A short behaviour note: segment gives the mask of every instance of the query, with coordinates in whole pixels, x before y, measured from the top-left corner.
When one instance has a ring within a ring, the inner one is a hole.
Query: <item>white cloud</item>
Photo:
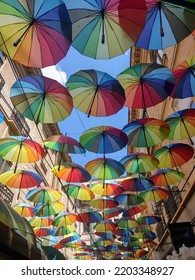
[[[63,70],[56,66],[50,66],[48,67],[40,69],[42,70],[43,76],[53,79],[57,81],[63,85],[65,86],[65,85],[67,81],[67,76],[66,72],[63,71]]]

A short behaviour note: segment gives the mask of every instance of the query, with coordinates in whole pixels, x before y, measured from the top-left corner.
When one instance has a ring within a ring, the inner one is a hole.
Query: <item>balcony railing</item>
[[[13,198],[14,194],[13,193],[10,189],[5,186],[1,184],[0,185],[0,198],[1,198],[6,202],[11,205]]]

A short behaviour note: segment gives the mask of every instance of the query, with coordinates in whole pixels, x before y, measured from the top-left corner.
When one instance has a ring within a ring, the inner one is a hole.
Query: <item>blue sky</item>
[[[70,75],[80,70],[93,69],[108,73],[112,76],[115,77],[124,70],[130,65],[130,53],[129,51],[122,55],[111,59],[101,60],[96,60],[82,55],[72,47],[71,47],[68,53],[64,59],[60,61],[56,67],[54,66],[43,69],[43,74],[49,77],[54,78],[66,86],[66,81]],[[116,114],[112,116],[106,117],[96,117],[90,116],[88,119],[87,115],[78,110],[74,108],[70,116],[63,121],[58,123],[59,126],[62,133],[79,140],[80,135],[86,130],[92,127],[102,125],[106,125],[116,127],[122,129],[128,122],[128,111],[125,107]],[[88,151],[85,155],[76,155],[70,154],[74,162],[83,166],[89,161],[98,157],[101,157],[101,154],[96,154]],[[106,156],[114,159],[119,160],[127,154],[127,148],[122,149],[122,150],[112,154],[108,154]]]

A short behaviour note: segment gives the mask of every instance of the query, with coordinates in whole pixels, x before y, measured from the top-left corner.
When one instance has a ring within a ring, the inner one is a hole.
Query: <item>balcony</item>
[[[10,189],[5,186],[1,184],[0,185],[0,198],[1,198],[10,205],[11,205],[13,198],[14,194],[13,193]]]

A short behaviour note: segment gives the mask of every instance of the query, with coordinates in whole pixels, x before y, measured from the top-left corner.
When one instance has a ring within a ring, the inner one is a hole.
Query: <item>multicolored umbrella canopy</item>
[[[185,38],[191,34],[194,29],[194,15],[195,15],[193,3],[190,1],[170,1],[146,0],[147,12],[146,20],[144,28],[140,36],[135,45],[141,48],[149,50],[161,50],[171,46],[176,45],[180,42]]]
[[[116,225],[113,221],[109,220],[103,220],[103,221],[96,223],[96,225],[94,227],[95,230],[99,232],[102,232],[113,233],[117,226]]]
[[[168,198],[170,194],[169,190],[168,190],[164,188],[158,187],[154,187],[150,190],[147,190],[140,193],[140,195],[143,199],[145,201],[158,201]]]
[[[87,223],[87,224],[90,223],[96,223],[101,221],[102,219],[102,215],[96,211],[92,210],[93,209],[90,209],[86,210],[82,212],[78,213],[77,220],[78,222]]]
[[[89,116],[102,117],[109,116],[115,114],[122,109],[125,102],[125,95],[124,90],[120,83],[114,78],[108,74],[104,72],[91,69],[89,70],[81,70],[71,75],[68,79],[66,86],[72,96],[74,105],[77,109]]]
[[[36,236],[41,237],[45,236],[49,236],[52,235],[53,230],[51,229],[53,228],[45,227],[37,227],[33,229]]]
[[[29,220],[29,224],[30,223],[32,227],[47,227],[52,225],[53,219],[52,217],[46,216],[48,217],[43,217],[33,216],[32,219]]]
[[[83,145],[86,150],[96,153],[104,154],[117,152],[118,151],[122,149],[127,145],[128,139],[126,134],[122,130],[115,127],[109,126],[98,126],[89,129],[84,132],[80,137],[80,143]]]
[[[79,0],[74,3],[70,0],[66,0],[65,2],[68,9],[69,15],[73,25],[72,37],[73,41],[72,45],[76,49],[83,55],[99,59],[106,59],[114,57],[126,52],[134,43],[136,41],[142,30],[145,22],[146,12],[146,8],[145,1],[141,0],[138,2],[120,0],[111,0],[109,1],[105,0],[101,1],[91,0],[86,1],[82,0]]]
[[[10,170],[1,174],[0,175],[0,183],[8,187],[15,188],[33,188],[40,185],[43,179],[37,172],[29,170],[19,170],[19,169],[14,172],[13,170]]]
[[[36,162],[42,159],[44,155],[44,150],[42,146],[40,144],[33,140],[29,138],[20,136],[8,136],[10,137],[0,139],[0,157],[8,161],[14,162],[16,163],[15,167],[15,171],[16,171],[18,162],[19,163],[27,163]]]
[[[156,215],[152,215],[153,214],[149,215],[143,215],[137,218],[138,223],[141,224],[149,225],[159,223],[157,222],[161,221],[161,217]]]
[[[33,210],[32,212],[37,216],[41,217],[45,217],[55,215],[63,211],[64,209],[64,204],[61,203],[57,201],[53,202],[50,202],[37,204]]]
[[[120,163],[124,165],[126,171],[130,173],[137,173],[139,174],[148,172],[158,167],[159,163],[159,160],[154,156],[147,154],[138,152],[127,155],[120,160]]]
[[[131,192],[126,191],[122,193],[122,194],[114,196],[114,198],[119,204],[120,205],[124,205],[129,206],[138,205],[144,202],[144,199],[139,195],[131,193]]]
[[[117,226],[121,229],[132,229],[137,227],[138,226],[139,226],[138,222],[134,219],[129,217],[122,217],[124,218],[120,218],[117,222]]]
[[[76,214],[69,212],[64,212],[60,213],[55,217],[53,222],[53,226],[66,226],[70,225],[75,222],[76,222],[77,216]]]
[[[173,69],[173,73],[175,78],[175,85],[173,90],[171,94],[171,97],[179,99],[183,99],[195,96],[195,78],[194,80],[195,72],[195,56],[188,58],[180,64]]]
[[[85,166],[86,170],[93,176],[100,179],[107,180],[119,177],[125,172],[124,166],[118,161],[110,158],[98,158],[88,162]]]
[[[194,144],[191,138],[191,137],[195,136],[195,109],[185,109],[176,112],[168,116],[165,120],[165,122],[169,125],[170,129],[170,133],[168,137],[169,139],[176,140],[183,140],[189,138],[190,141],[192,145]]]
[[[166,67],[155,63],[141,63],[126,69],[121,73],[117,77],[117,78],[125,90],[126,100],[124,106],[131,108],[136,108],[145,109],[153,106],[160,103],[166,99],[170,95],[172,90],[174,86],[174,76],[170,70]]]
[[[194,153],[194,149],[189,145],[182,143],[172,143],[174,144],[169,144],[162,147],[155,151],[153,155],[155,157],[159,160],[159,167],[162,168],[171,168],[180,166],[184,164],[190,160],[193,157]]]
[[[100,246],[105,246],[111,244],[115,243],[114,242],[114,241],[115,240],[111,239],[98,238],[97,240],[93,242],[93,246],[99,247]]]
[[[121,185],[117,183],[110,180],[111,181],[106,181],[103,183],[104,182],[95,183],[90,185],[90,188],[94,194],[99,195],[107,196],[111,196],[121,194],[124,190],[121,186]]]
[[[62,236],[67,235],[76,231],[76,228],[72,225],[68,225],[66,226],[62,226],[56,227],[52,230],[52,234],[50,235],[58,236]]]
[[[177,171],[173,169],[167,168],[163,168],[165,169],[160,169],[150,176],[150,179],[154,182],[155,186],[166,186],[173,185],[177,183],[183,179],[184,177],[184,173]]]
[[[137,215],[139,213],[143,212],[147,209],[147,205],[143,204],[139,204],[141,205],[136,205],[128,207],[127,210],[125,210],[122,214],[123,217],[131,217]]]
[[[64,153],[78,154],[82,154],[86,152],[83,146],[75,139],[71,137],[64,135],[54,135],[49,137],[43,141],[44,146],[50,149]]]
[[[62,198],[62,194],[58,191],[47,186],[41,186],[36,188],[35,188],[29,191],[26,195],[26,199],[35,203],[40,203],[53,202],[61,199]]]
[[[134,233],[134,231],[133,230],[118,228],[117,227],[114,231],[114,232],[117,236],[124,237],[131,237]]]
[[[55,80],[42,76],[25,76],[15,82],[12,86],[10,90],[10,98],[15,108],[25,117],[37,123],[56,123],[65,119],[71,114],[73,107],[73,101],[71,96],[69,92],[65,87]]]
[[[69,183],[67,184],[62,186],[62,190],[70,197],[73,197],[74,199],[83,200],[91,200],[95,198],[95,196],[91,189],[87,186],[83,185],[79,185],[69,184]]]
[[[89,202],[89,205],[93,207],[94,208],[102,209],[104,210],[108,208],[114,208],[118,206],[120,204],[111,197],[105,196],[100,196],[98,197],[97,197]]]
[[[116,207],[108,209],[103,212],[103,218],[106,220],[117,216],[123,212],[124,210],[123,208],[119,207]]]
[[[51,3],[49,0],[32,0],[29,6],[29,1],[23,0],[24,1],[14,0],[13,1],[5,0],[0,2],[1,19],[0,24],[0,49],[13,59],[20,63],[30,67],[35,67],[42,68],[48,66],[57,64],[67,53],[71,44],[72,32],[72,24],[65,5],[62,1],[57,0]]]
[[[146,177],[141,176],[137,177],[128,177],[120,181],[120,184],[125,191],[136,192],[140,192],[145,190],[150,189],[152,188],[154,184],[152,180],[151,180]]]
[[[4,116],[2,112],[0,112],[0,122],[1,124],[4,120]]]
[[[144,118],[142,119],[138,119],[129,123],[128,124],[124,126],[122,130],[125,132],[128,137],[128,143],[130,146],[137,147],[149,147],[154,146],[164,141],[168,136],[170,132],[170,128],[168,124],[165,122],[161,120],[153,118]]]
[[[13,206],[13,208],[16,212],[24,217],[32,217],[35,215],[32,212],[32,211],[34,208],[34,206],[28,203],[20,202],[20,203]]]
[[[91,178],[91,176],[87,170],[80,165],[70,162],[67,162],[63,163],[59,166],[54,166],[52,169],[52,173],[57,177],[69,183],[70,182],[75,183],[88,182]]]

